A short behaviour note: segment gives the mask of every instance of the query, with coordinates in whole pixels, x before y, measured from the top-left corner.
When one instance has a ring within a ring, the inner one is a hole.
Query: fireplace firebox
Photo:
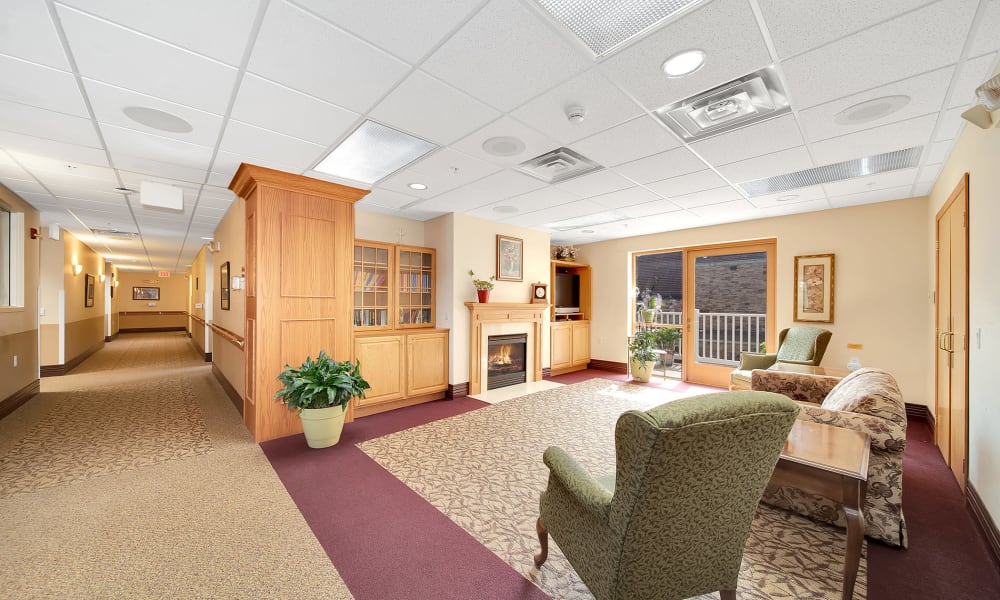
[[[526,354],[527,334],[514,334],[512,335],[497,335],[488,337],[487,370],[487,390],[499,388],[526,382]]]

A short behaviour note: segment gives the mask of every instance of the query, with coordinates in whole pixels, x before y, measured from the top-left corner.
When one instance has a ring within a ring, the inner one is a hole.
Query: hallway
[[[42,379],[42,393],[0,422],[0,548],[4,566],[0,581],[5,597],[277,597],[352,598],[262,452],[246,432],[239,415],[184,332],[122,334],[65,376]]]

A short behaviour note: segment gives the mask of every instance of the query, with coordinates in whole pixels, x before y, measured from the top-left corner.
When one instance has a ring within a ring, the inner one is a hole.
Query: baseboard
[[[980,528],[992,553],[992,558],[995,566],[1000,572],[1000,531],[983,503],[981,498],[971,483],[967,483],[966,490],[966,500],[975,522]]]
[[[551,368],[549,367],[544,367],[542,370],[542,374],[543,378],[550,377],[551,375]]]
[[[930,426],[933,431],[934,428],[934,418],[927,406],[920,404],[905,403],[905,409],[907,418],[926,422]]]
[[[622,362],[609,361],[596,359],[590,359],[589,368],[599,370],[616,373],[620,373],[624,374],[627,373],[627,364]]]
[[[65,365],[61,364],[55,365],[44,365],[40,366],[40,376],[43,377],[62,376],[66,373]]]
[[[68,374],[85,360],[104,347],[106,341],[102,340],[93,346],[92,346],[82,353],[66,363],[64,372]]]
[[[105,342],[107,343],[112,341],[112,336],[108,335],[106,335],[105,338]]]
[[[242,416],[244,409],[244,403],[242,398],[234,387],[230,383],[218,367],[213,362],[212,369],[213,375],[220,384],[230,400]]]
[[[468,382],[463,383],[455,384],[449,384],[445,394],[445,399],[453,399],[457,397],[468,396],[469,386]]]
[[[204,354],[204,358],[205,362],[207,362],[211,363],[212,361],[212,353],[210,352],[205,352]]]
[[[123,328],[118,331],[121,333],[133,333],[156,332],[167,332],[182,331],[187,332],[186,327],[182,326],[177,327],[167,327],[145,328]]]
[[[40,392],[40,380],[35,380],[0,402],[0,419],[3,419]]]

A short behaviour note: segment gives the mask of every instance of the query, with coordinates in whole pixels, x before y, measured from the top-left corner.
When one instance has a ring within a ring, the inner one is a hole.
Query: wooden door
[[[361,408],[401,398],[404,393],[404,377],[403,368],[404,346],[403,335],[381,335],[368,337],[356,337],[354,341],[354,355],[360,363],[361,374],[371,387],[366,393],[364,398],[355,400],[357,407]]]
[[[936,217],[936,244],[937,248],[936,271],[936,361],[935,440],[945,460],[951,468],[960,486],[964,490],[966,482],[968,447],[968,181],[966,173]]]
[[[568,322],[551,324],[550,343],[551,350],[550,369],[554,371],[572,365],[572,349],[573,345],[572,332],[572,323]]]
[[[407,396],[413,396],[437,392],[447,389],[448,383],[448,331],[441,332],[413,333],[407,334]]]
[[[590,321],[579,321],[573,323],[572,332],[572,364],[575,366],[587,364],[590,358]]]

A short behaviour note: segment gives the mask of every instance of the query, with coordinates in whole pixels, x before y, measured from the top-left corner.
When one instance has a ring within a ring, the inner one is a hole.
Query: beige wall
[[[424,222],[367,211],[355,206],[355,238],[397,244],[417,246],[430,246],[425,241],[426,237]]]
[[[119,311],[122,289],[120,285],[120,273],[117,267],[109,265],[107,275],[109,279],[109,287],[113,288],[111,295],[109,312],[110,320],[109,335],[113,336],[118,334],[120,326],[119,323]],[[116,283],[119,283],[118,287],[114,287]]]
[[[597,359],[626,362],[625,340],[629,326],[630,252],[762,238],[777,238],[776,309],[776,331],[793,324],[794,255],[835,253],[835,322],[821,325],[835,333],[822,364],[843,368],[851,356],[857,356],[863,365],[883,368],[893,373],[901,385],[906,402],[927,405],[931,404],[932,352],[925,342],[933,336],[930,300],[932,284],[927,273],[926,263],[931,242],[927,237],[927,198],[912,199],[629,238],[582,246],[579,261],[593,265],[593,318],[591,332],[591,356]],[[847,350],[847,343],[862,343],[864,350]]]
[[[188,291],[186,276],[173,274],[169,277],[159,277],[156,272],[121,270],[118,276],[121,282],[116,293],[116,298],[120,312],[186,311],[188,304]],[[133,287],[160,287],[160,297],[158,301],[133,299]],[[123,324],[122,328],[130,327]]]
[[[0,202],[11,211],[24,213],[24,307],[0,308],[0,401],[4,400],[38,379],[38,309],[37,292],[39,285],[38,265],[40,258],[40,241],[30,239],[30,228],[40,228],[38,211],[0,184]],[[18,367],[12,366],[15,354],[18,358]]]
[[[209,281],[207,289],[206,303],[211,303],[210,312],[206,312],[206,319],[239,335],[245,337],[245,290],[230,290],[230,310],[221,310],[219,301],[220,267],[225,262],[230,262],[230,276],[245,276],[246,257],[245,224],[245,201],[238,197],[233,203],[214,233],[214,239],[221,243],[221,250],[206,256],[206,281]],[[229,342],[215,334],[211,342],[213,364],[218,368],[226,379],[242,397],[245,389],[243,352]]]
[[[203,320],[208,321],[207,313],[213,308],[210,306],[212,298],[207,289],[210,282],[207,276],[207,257],[211,255],[203,245],[188,271],[188,282],[189,296],[188,311],[190,315],[196,316]],[[189,331],[192,335],[192,341],[201,353],[212,352],[210,329],[191,319]]]
[[[1000,252],[1000,236],[996,231],[1000,218],[1000,128],[985,130],[966,124],[931,193],[927,214],[929,223],[926,235],[932,239],[935,216],[965,172],[969,173],[970,219],[969,302],[970,310],[969,373],[969,480],[976,489],[995,521],[1000,521],[1000,443],[1000,411],[997,399],[997,386],[991,373],[1000,363],[1000,282],[995,265]],[[927,250],[928,276],[934,282],[934,260],[933,247]]]
[[[40,365],[55,365],[64,364],[60,350],[60,342],[63,326],[60,314],[60,298],[65,298],[65,289],[66,271],[64,265],[64,243],[61,235],[58,241],[47,237],[40,241],[40,286],[39,291],[40,313]]]

